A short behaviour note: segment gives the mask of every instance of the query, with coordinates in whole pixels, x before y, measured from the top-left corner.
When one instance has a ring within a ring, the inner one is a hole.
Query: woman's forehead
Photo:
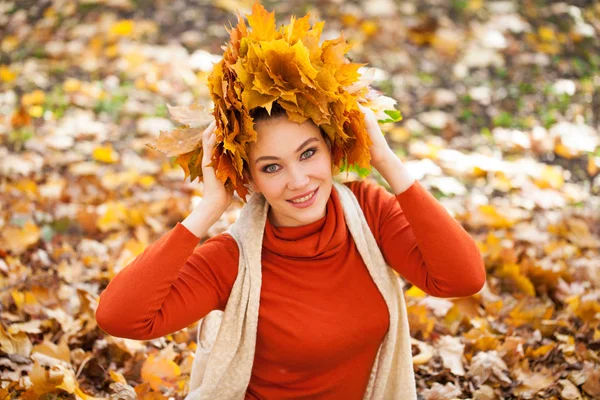
[[[282,118],[277,118],[261,121],[255,124],[255,129],[257,133],[257,142],[251,144],[251,149],[258,153],[280,151],[284,153],[288,152],[292,153],[304,142],[308,139],[314,137],[319,139],[321,136],[319,129],[312,121],[308,120],[301,124],[290,121],[284,117]]]

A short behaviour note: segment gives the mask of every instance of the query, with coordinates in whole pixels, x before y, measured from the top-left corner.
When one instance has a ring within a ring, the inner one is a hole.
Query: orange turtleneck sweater
[[[388,310],[361,257],[345,224],[342,207],[336,192],[332,189],[325,217],[308,225],[297,227],[275,227],[267,220],[264,234],[262,260],[263,270],[255,357],[246,399],[362,399],[377,352],[389,326]],[[157,338],[187,327],[214,309],[224,310],[238,270],[238,249],[235,241],[229,234],[220,234],[197,246],[200,239],[178,222],[174,228],[145,249],[137,258],[115,276],[101,295],[96,315],[99,326],[110,335],[140,340]],[[476,244],[464,229],[418,181],[396,197],[377,184],[363,181],[346,183],[356,196],[386,262],[405,279],[433,296],[442,297],[468,296],[480,291],[486,279],[484,265]]]

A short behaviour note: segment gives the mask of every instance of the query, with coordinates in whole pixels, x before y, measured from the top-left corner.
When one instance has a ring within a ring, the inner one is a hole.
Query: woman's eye
[[[272,173],[277,171],[276,165],[274,163],[263,168],[264,173],[265,172]]]
[[[316,153],[317,149],[316,148],[312,148],[307,150],[301,154],[301,160],[305,160],[310,158]],[[273,173],[278,171],[279,169],[277,164],[271,164],[262,168],[262,171],[268,173]]]
[[[313,149],[309,149],[306,151],[301,155],[301,159],[306,159],[311,157],[316,151],[316,149],[312,148]]]

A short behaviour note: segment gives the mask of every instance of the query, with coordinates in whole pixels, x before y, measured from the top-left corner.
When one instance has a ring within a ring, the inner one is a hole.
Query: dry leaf
[[[454,399],[463,394],[459,387],[456,386],[452,383],[446,383],[444,386],[437,382],[434,382],[433,386],[430,388],[422,391],[422,395],[425,400],[443,400]]]
[[[454,375],[462,376],[466,373],[463,364],[464,346],[461,342],[460,338],[452,337],[447,335],[443,335],[436,344],[437,349],[442,359],[444,367],[450,369]]]
[[[174,387],[181,372],[179,365],[164,357],[151,354],[146,360],[142,366],[141,375],[144,381],[149,383],[153,390],[160,391],[161,387]]]
[[[472,378],[474,382],[478,385],[485,383],[489,381],[494,382],[502,382],[510,384],[511,380],[507,374],[508,368],[503,360],[498,355],[496,351],[490,351],[486,352],[479,352],[472,358],[470,367],[467,373],[468,377]]]

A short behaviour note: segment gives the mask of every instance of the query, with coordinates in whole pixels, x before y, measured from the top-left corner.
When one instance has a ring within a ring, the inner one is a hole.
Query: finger
[[[213,134],[207,139],[206,144],[207,148],[212,150],[213,149],[214,149],[216,141],[216,135]]]
[[[369,108],[363,107],[362,111],[364,115],[365,121],[367,124],[374,125],[378,124],[377,119],[374,112]]]
[[[206,166],[211,163],[213,148],[216,141],[216,135],[215,131],[216,125],[216,121],[212,121],[202,134],[202,145],[205,150],[203,153],[202,162],[202,168],[212,168]]]
[[[360,104],[358,104],[359,108],[365,115],[369,115],[373,114],[374,116],[374,113],[372,109],[368,107],[364,106]]]
[[[211,163],[212,155],[212,147],[208,145],[208,142],[207,145],[205,148],[206,149],[211,149],[208,151],[203,151],[202,164],[203,169],[205,166],[206,165]]]
[[[202,166],[203,169],[211,169],[214,167],[210,166],[211,162],[211,158],[210,157],[207,159],[203,159]]]
[[[363,106],[359,104],[359,109],[363,114],[366,121],[368,121],[373,118],[374,114],[370,108]]]
[[[209,136],[210,136],[211,133],[213,133],[216,127],[216,122],[214,121],[210,123],[207,128],[203,131],[202,136],[203,139]]]
[[[205,130],[205,132],[210,133],[214,131],[216,127],[216,121],[213,120],[207,127]]]

